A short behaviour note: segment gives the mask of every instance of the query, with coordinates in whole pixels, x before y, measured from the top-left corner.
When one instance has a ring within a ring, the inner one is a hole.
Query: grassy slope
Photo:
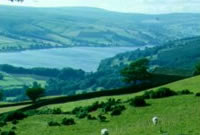
[[[45,80],[41,79],[43,78],[38,78],[34,76],[28,75],[30,76],[24,75],[17,75],[9,74],[1,72],[4,76],[4,79],[2,80],[0,80],[0,86],[4,89],[6,90],[7,89],[21,88],[25,85],[30,85],[35,81],[36,81],[41,84],[44,85],[45,85]]]
[[[27,49],[55,47],[84,46],[127,46],[151,44],[159,44],[169,40],[177,39],[186,37],[195,36],[200,34],[197,28],[200,24],[199,22],[200,14],[180,14],[158,15],[129,14],[119,13],[93,8],[35,8],[15,7],[1,6],[0,11],[0,32],[0,51],[7,51]],[[28,14],[24,14],[25,11]]]
[[[55,127],[48,127],[47,125],[48,121],[54,120],[59,122],[65,117],[72,117],[74,116],[62,115],[43,115],[33,116],[23,120],[17,126],[17,135],[36,135],[34,134],[42,135],[46,134],[53,135],[75,135],[79,134],[84,135],[98,135],[101,128],[108,128],[112,135],[130,135],[134,134],[139,135],[154,135],[159,134],[160,128],[165,131],[169,132],[170,135],[186,134],[193,135],[199,135],[200,133],[199,129],[200,121],[200,114],[199,116],[200,108],[200,98],[198,98],[193,95],[189,95],[185,96],[176,96],[168,98],[159,99],[153,100],[148,100],[146,101],[152,105],[147,107],[141,108],[137,108],[131,107],[127,104],[125,104],[127,109],[123,114],[117,117],[109,117],[109,123],[101,123],[97,121],[79,120],[76,119],[77,124],[73,126],[65,127],[67,126]],[[200,76],[196,76],[198,77],[191,78],[166,85],[164,86],[169,87],[175,90],[178,90],[187,88],[194,92],[200,92],[200,85],[198,84],[200,80]],[[98,98],[87,100],[69,103],[60,104],[48,106],[49,108],[60,107],[64,111],[68,111],[72,110],[76,106],[85,106],[97,101],[105,100],[109,97],[101,97],[103,98]],[[160,125],[156,127],[152,125],[151,120],[152,116],[158,116],[161,120]],[[141,93],[120,96],[116,96],[113,98],[119,98],[125,100],[136,95],[141,94]],[[11,125],[10,124],[4,128],[10,129]]]

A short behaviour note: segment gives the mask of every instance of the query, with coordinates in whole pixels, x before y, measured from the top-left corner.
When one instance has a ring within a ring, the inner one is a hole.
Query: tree
[[[199,75],[200,75],[200,62],[196,64],[195,69],[193,74],[194,76]]]
[[[4,100],[3,99],[3,93],[4,92],[0,91],[0,101]]]
[[[29,88],[26,90],[26,94],[29,98],[30,99],[35,103],[40,97],[44,96],[45,91],[46,90],[40,87],[31,87],[33,88]]]
[[[13,1],[22,2],[25,0],[10,0],[8,1],[15,2]]]
[[[0,73],[0,80],[3,80],[4,78],[3,74]]]
[[[137,81],[141,81],[140,82],[147,80],[151,77],[151,73],[148,72],[148,70],[149,60],[145,58],[143,58],[138,60],[137,60],[133,62],[129,65],[123,69],[121,71],[121,75],[123,76],[123,80],[128,83],[133,83],[134,85],[137,84]]]

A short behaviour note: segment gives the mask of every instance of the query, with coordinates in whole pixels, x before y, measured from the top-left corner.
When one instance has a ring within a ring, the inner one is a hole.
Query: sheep
[[[157,118],[156,116],[152,118],[152,121],[154,125],[157,125],[158,123],[158,119],[159,121],[158,116]]]
[[[105,128],[101,130],[101,135],[109,135],[109,133],[108,129]]]

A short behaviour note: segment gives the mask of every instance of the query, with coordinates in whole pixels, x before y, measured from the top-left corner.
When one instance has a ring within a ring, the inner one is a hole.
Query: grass
[[[4,112],[14,111],[18,109],[20,109],[27,106],[28,105],[19,105],[21,106],[9,107],[0,108],[0,113],[6,113]]]
[[[169,85],[165,85],[162,87],[167,87],[175,90],[179,90],[188,89],[193,92],[200,92],[200,76],[195,76],[197,77],[194,77],[183,80],[168,84]]]
[[[103,128],[108,128],[111,134],[112,135],[130,135],[134,134],[139,135],[153,135],[160,134],[160,129],[167,132],[171,135],[185,134],[196,135],[200,134],[199,128],[200,120],[199,111],[200,113],[200,99],[193,96],[192,94],[188,96],[177,96],[173,97],[154,100],[148,100],[147,102],[151,104],[151,106],[139,108],[135,108],[130,106],[126,103],[127,110],[123,112],[121,116],[115,117],[109,117],[109,122],[101,123],[98,121],[89,121],[85,119],[81,120],[76,119],[76,125],[72,126],[48,127],[47,123],[52,120],[60,122],[64,117],[74,117],[67,115],[37,115],[29,117],[20,122],[17,126],[17,135],[34,135],[36,134],[41,135],[45,134],[54,135],[60,135],[58,134],[66,135],[70,134],[71,135],[75,135],[79,134],[84,135],[96,135],[100,134],[100,130]],[[162,120],[158,126],[153,126],[151,119],[153,116],[157,116]],[[7,124],[9,125],[4,128],[9,130],[12,124]],[[66,104],[62,109],[68,110],[68,106]],[[75,106],[79,106],[78,102]],[[54,107],[58,107],[56,104]],[[90,104],[86,103],[85,105]]]
[[[54,135],[75,135],[79,134],[84,135],[99,135],[102,128],[108,128],[111,135],[130,135],[134,134],[139,135],[162,135],[162,132],[166,132],[170,135],[200,135],[199,127],[200,123],[200,114],[199,116],[200,108],[200,98],[193,95],[186,95],[182,96],[175,96],[167,98],[157,99],[153,99],[147,100],[147,103],[151,104],[150,106],[137,108],[132,107],[126,103],[124,103],[127,109],[120,116],[114,117],[107,115],[109,122],[90,121],[85,119],[80,120],[71,115],[67,114],[57,115],[35,115],[27,118],[21,121],[16,125],[17,129],[16,131],[17,135],[41,135],[45,134]],[[200,76],[195,77],[172,83],[164,86],[171,88],[175,90],[189,89],[193,92],[199,92],[200,85],[198,83],[200,80]],[[68,103],[58,104],[51,105],[39,108],[41,110],[47,107],[52,108],[60,108],[64,111],[71,111],[74,107],[91,105],[94,101],[104,101],[110,97],[101,97],[92,99]],[[64,117],[75,118],[76,125],[71,126],[49,127],[48,122],[53,120],[54,121],[61,122]],[[111,98],[119,98],[124,101],[134,96],[142,94],[142,92],[139,93],[119,96],[114,96]],[[153,125],[151,120],[153,116],[158,116],[160,120],[159,124],[156,126]],[[9,130],[13,125],[9,124],[2,130]],[[92,114],[97,115],[98,111]]]
[[[24,75],[17,75],[9,74],[1,72],[4,75],[4,79],[2,80],[0,80],[0,85],[3,89],[7,90],[6,89],[23,88],[24,85],[32,85],[33,82],[36,81],[44,86],[46,83],[46,81],[41,79],[42,78],[37,78],[33,76],[29,75],[30,76]]]

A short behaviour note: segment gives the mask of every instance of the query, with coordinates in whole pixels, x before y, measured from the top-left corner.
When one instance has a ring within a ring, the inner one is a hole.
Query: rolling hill
[[[119,54],[114,57],[102,60],[102,61],[99,66],[98,71],[103,71],[108,70],[112,71],[114,69],[119,70],[131,62],[144,57],[148,58],[150,61],[151,70],[154,70],[158,72],[164,73],[164,74],[169,72],[171,74],[187,75],[191,75],[195,65],[197,63],[200,61],[200,54],[198,50],[200,49],[200,38],[198,35],[197,37],[187,38],[168,42],[161,46],[154,47],[152,48],[146,48],[145,50],[141,50],[131,51]]]
[[[66,135],[68,134],[75,135],[79,134],[86,135],[90,134],[99,135],[102,128],[108,128],[111,135],[124,135],[141,134],[145,135],[166,134],[176,135],[181,134],[185,134],[196,135],[200,134],[199,129],[200,120],[199,111],[200,99],[192,94],[190,95],[183,95],[170,97],[166,98],[156,99],[150,99],[146,102],[151,105],[144,107],[139,107],[139,108],[130,106],[126,101],[121,104],[125,105],[126,109],[121,115],[117,116],[110,116],[109,114],[105,114],[108,120],[107,122],[100,122],[96,120],[79,119],[72,115],[67,113],[65,114],[39,114],[31,116],[19,121],[16,125],[9,123],[1,129],[3,131],[7,131],[16,126],[15,132],[19,135],[25,135],[29,134],[32,135],[36,134],[41,135],[45,134],[54,135],[61,134]],[[44,112],[45,110],[59,108],[64,112],[70,111],[74,108],[80,106],[86,106],[91,104],[97,101],[105,101],[109,98],[121,99],[123,101],[142,94],[144,92],[139,92],[139,93],[120,96],[103,97],[86,100],[78,101],[69,103],[55,104],[39,108],[38,110]],[[172,83],[161,87],[169,87],[176,91],[184,89],[188,89],[192,92],[199,92],[200,86],[194,84],[198,84],[200,80],[200,76],[191,78]],[[76,123],[75,125],[67,126],[48,126],[48,121],[55,121],[59,122],[66,117],[75,119]],[[154,126],[151,121],[153,116],[158,116],[160,121],[158,125]],[[98,110],[97,112],[90,113],[95,116],[102,111]],[[39,130],[35,130],[36,127]]]
[[[167,41],[172,40],[200,35],[199,29],[200,24],[199,20],[200,16],[199,14],[172,14],[156,15],[134,14],[129,14],[113,12],[100,9],[76,7],[72,8],[35,8],[0,6],[0,51],[12,51],[28,49],[36,49],[58,47],[85,46],[133,46],[154,45],[158,45]]]

